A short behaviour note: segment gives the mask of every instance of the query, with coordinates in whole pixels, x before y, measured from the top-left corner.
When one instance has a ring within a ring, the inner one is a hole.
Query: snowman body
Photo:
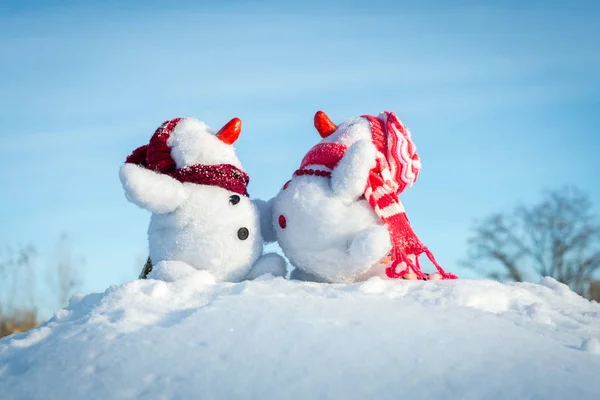
[[[237,137],[241,128],[237,127],[237,135],[220,131],[216,134],[202,122],[192,118],[183,118],[170,125],[168,121],[159,128],[151,140],[151,144],[162,141],[161,146],[151,154],[149,149],[141,148],[142,157],[140,163],[128,162],[121,167],[120,176],[127,197],[130,201],[152,213],[148,233],[150,259],[153,265],[171,273],[157,272],[155,267],[152,273],[166,280],[170,279],[167,275],[185,276],[181,269],[209,271],[217,281],[240,281],[252,274],[252,268],[277,275],[285,275],[285,261],[268,257],[269,263],[261,263],[263,245],[260,211],[256,204],[247,195],[245,188],[247,181],[240,183],[245,174],[231,144]],[[179,177],[192,174],[197,177],[195,181],[186,181]],[[171,274],[175,266],[179,271]],[[170,163],[174,165],[161,167]]]
[[[173,212],[160,214],[156,213],[152,214],[148,232],[150,258],[153,264],[171,260],[185,262],[196,269],[209,271],[218,281],[241,281],[247,276],[254,263],[262,253],[263,241],[260,230],[259,211],[250,199],[219,187],[184,183],[189,193],[188,199]]]
[[[367,177],[376,160],[376,150],[371,141],[371,133],[369,123],[361,118],[353,118],[345,121],[331,134],[323,139],[320,144],[332,143],[344,150],[344,155],[335,166],[308,163],[284,187],[273,200],[273,224],[276,230],[277,240],[286,256],[297,270],[296,276],[325,282],[348,283],[363,280],[375,275],[385,276],[385,263],[379,262],[388,255],[391,247],[390,237],[387,227],[375,214],[363,196]]]

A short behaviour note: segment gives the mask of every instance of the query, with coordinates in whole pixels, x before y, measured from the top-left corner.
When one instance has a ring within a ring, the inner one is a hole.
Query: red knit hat
[[[244,171],[230,164],[205,165],[199,164],[177,168],[176,163],[172,156],[171,148],[168,144],[168,140],[177,126],[184,118],[175,118],[165,122],[155,131],[148,144],[138,147],[127,157],[125,162],[139,165],[155,172],[168,175],[181,182],[190,182],[199,184],[219,186],[231,191],[248,196],[246,188],[249,182],[249,177]],[[241,132],[241,119],[233,118],[214,135],[227,145],[234,144]]]
[[[138,148],[126,159],[126,163],[133,163],[141,165],[151,170],[162,173],[168,173],[177,166],[171,154],[171,149],[167,143],[168,139],[177,126],[184,118],[174,118],[163,123],[155,132],[151,138],[148,145],[144,145]],[[236,141],[241,132],[241,120],[236,117],[229,121],[215,136],[225,143],[230,145]]]

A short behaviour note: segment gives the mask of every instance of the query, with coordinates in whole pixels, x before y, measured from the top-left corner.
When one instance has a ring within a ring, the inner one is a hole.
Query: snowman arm
[[[184,203],[189,197],[189,191],[183,184],[169,176],[157,173],[135,164],[127,163],[122,166],[120,170],[120,177],[127,199],[138,206],[156,214],[166,214],[174,211]]]
[[[276,232],[273,225],[272,220],[272,199],[266,201],[259,199],[253,199],[252,201],[258,210],[260,219],[260,224],[262,236],[265,243],[270,243],[276,241]]]
[[[338,164],[332,172],[331,181],[332,192],[347,202],[351,202],[363,195],[370,170],[375,167],[377,150],[370,140],[359,140],[348,148],[345,154]]]
[[[392,246],[389,231],[386,225],[382,224],[376,224],[359,232],[352,240],[349,245],[348,252],[354,259],[362,260],[368,264],[374,264],[386,256],[391,250]]]
[[[269,274],[273,275],[275,277],[284,277],[287,273],[286,262],[284,258],[278,254],[274,253],[267,253],[258,258],[252,268],[247,275],[246,279],[252,280],[262,275]]]

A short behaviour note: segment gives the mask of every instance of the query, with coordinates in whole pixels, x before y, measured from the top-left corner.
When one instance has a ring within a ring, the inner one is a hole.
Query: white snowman
[[[349,283],[364,280],[373,276],[409,279],[452,279],[454,275],[444,272],[428,249],[421,243],[412,230],[398,196],[416,180],[421,164],[408,130],[392,112],[381,113],[378,117],[366,116],[349,119],[337,126],[320,110],[315,116],[315,126],[323,139],[305,155],[300,167],[272,201],[272,217],[279,245],[295,268],[291,278],[337,283]],[[437,274],[426,275],[421,270],[417,257],[424,252],[439,270]]]
[[[266,207],[266,203],[258,200],[251,201],[246,190],[249,179],[235,153],[233,144],[241,132],[241,120],[234,118],[215,134],[205,123],[193,118],[175,118],[164,123],[156,130],[148,145],[141,146],[130,155],[120,171],[120,178],[128,200],[152,213],[148,233],[150,261],[153,267],[148,277],[167,281],[183,278],[199,270],[207,271],[218,281],[238,281],[254,278],[265,273],[282,276],[286,273],[285,260],[277,254],[263,254],[260,208]],[[265,223],[266,233],[272,236],[272,225]]]

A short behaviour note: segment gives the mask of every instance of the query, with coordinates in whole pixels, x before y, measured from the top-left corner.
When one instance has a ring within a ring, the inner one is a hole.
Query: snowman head
[[[127,158],[125,164],[121,169],[120,177],[128,199],[137,205],[154,213],[162,214],[176,210],[189,196],[188,191],[183,185],[191,183],[220,187],[239,194],[247,195],[246,187],[249,179],[244,171],[232,145],[241,133],[241,120],[235,117],[216,133],[203,122],[193,118],[175,118],[165,122],[155,131],[148,144],[137,148]]]
[[[157,172],[166,173],[174,169],[179,169],[201,164],[206,165],[229,164],[242,169],[241,164],[235,153],[233,144],[238,138],[241,132],[241,119],[233,118],[216,133],[202,121],[189,117],[172,119],[163,123],[155,132],[146,148],[146,163],[148,168]]]
[[[330,120],[324,112],[319,111],[315,114],[314,123],[316,128],[323,139],[317,147],[323,143],[329,143],[342,144],[348,147],[357,142],[363,140],[370,142],[374,145],[377,151],[377,167],[382,172],[382,177],[389,186],[398,194],[410,187],[415,183],[421,168],[421,162],[409,130],[398,118],[394,112],[381,112],[378,116],[364,115],[360,117],[347,119],[338,126]]]
[[[371,127],[368,120],[362,117],[349,118],[337,125],[322,111],[318,111],[314,117],[314,125],[322,139],[320,143],[337,143],[342,144],[348,147],[359,140],[365,140],[372,141],[372,136]]]

